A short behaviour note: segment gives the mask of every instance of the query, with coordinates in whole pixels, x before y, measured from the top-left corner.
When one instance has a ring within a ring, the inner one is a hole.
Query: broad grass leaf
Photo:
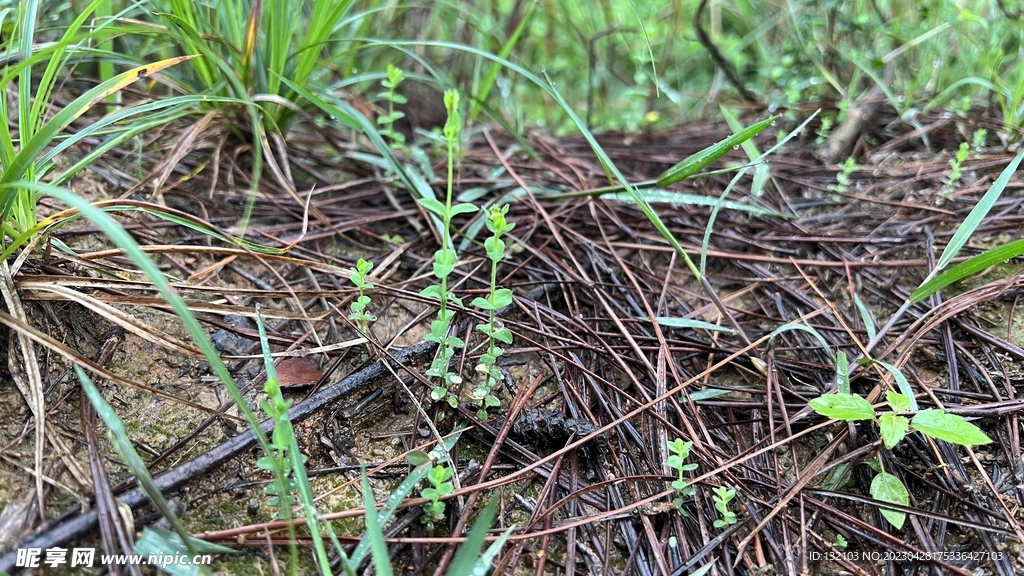
[[[698,320],[692,319],[668,317],[657,317],[653,320],[661,326],[665,327],[689,329],[699,329],[724,332],[730,334],[734,332],[731,328]],[[644,321],[648,318],[642,318]]]
[[[911,294],[910,299],[911,303],[918,303],[947,286],[967,277],[978,273],[992,266],[1019,256],[1024,253],[1024,239],[1020,239],[1001,246],[990,249],[959,264],[923,284]]]
[[[978,202],[967,217],[961,224],[940,257],[936,265],[937,270],[943,270],[956,256],[972,235],[1001,195],[1024,157],[1024,150],[1022,150],[1003,171]]]
[[[755,136],[769,126],[776,120],[777,116],[772,116],[731,135],[723,140],[687,158],[665,171],[657,180],[657,186],[662,187],[684,180],[695,174],[723,156],[731,150]]]

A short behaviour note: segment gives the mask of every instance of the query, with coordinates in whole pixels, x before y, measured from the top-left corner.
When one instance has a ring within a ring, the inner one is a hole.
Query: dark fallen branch
[[[436,343],[423,342],[387,353],[391,368],[379,361],[343,379],[293,407],[288,413],[293,424],[298,424],[324,409],[387,378],[394,378],[393,372],[405,366],[425,361],[436,351]],[[204,477],[257,444],[254,432],[247,431],[226,441],[208,452],[166,471],[155,478],[156,485],[165,494],[179,489],[193,481]],[[0,558],[0,572],[14,572],[17,556],[17,549],[34,548],[44,549],[63,546],[96,530],[98,525],[98,512],[94,509],[44,528],[19,542],[11,552]],[[133,510],[139,509],[149,501],[142,488],[134,488],[118,498]],[[549,286],[544,285],[535,288],[525,295],[525,300],[534,300],[542,296]],[[514,304],[496,312],[500,316],[506,316],[519,310]],[[261,429],[265,435],[272,431],[273,421],[268,419],[261,422]]]
[[[248,430],[198,457],[171,469],[155,478],[156,485],[165,493],[172,492],[195,480],[205,476],[257,444],[253,431]],[[379,361],[345,378],[295,406],[288,412],[293,423],[299,423],[322,410],[386,378],[393,378],[392,371]],[[18,549],[33,548],[44,549],[63,546],[97,530],[98,513],[93,509],[49,527],[20,541],[11,552],[0,558],[0,571],[14,572]],[[435,351],[436,343],[425,342],[398,350],[393,353],[393,369],[400,370],[402,365],[414,364],[425,360]],[[135,511],[149,501],[142,489],[136,487],[118,498]],[[261,423],[261,429],[266,435],[271,432],[274,422],[268,418]]]

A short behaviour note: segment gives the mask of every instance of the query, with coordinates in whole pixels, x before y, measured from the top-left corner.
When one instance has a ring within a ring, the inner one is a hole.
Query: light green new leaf
[[[909,422],[906,417],[897,415],[892,413],[884,413],[879,418],[880,435],[886,448],[890,450],[902,441],[906,434],[909,428]]]
[[[896,476],[881,471],[873,480],[870,487],[870,492],[873,498],[885,502],[905,506],[909,505],[909,494],[905,486]],[[892,509],[880,508],[880,512],[885,519],[897,529],[901,529],[906,519],[906,513]]]
[[[911,405],[911,399],[904,394],[898,393],[891,390],[886,390],[886,401],[894,412],[903,412],[912,410]]]
[[[967,421],[961,416],[946,413],[938,409],[927,409],[916,414],[911,422],[912,428],[932,438],[943,440],[956,444],[967,446],[990,444],[992,440],[976,426]]]
[[[855,421],[868,420],[874,418],[874,409],[868,401],[859,395],[844,393],[834,393],[823,395],[813,399],[809,403],[810,407],[820,414],[831,419],[845,421]]]

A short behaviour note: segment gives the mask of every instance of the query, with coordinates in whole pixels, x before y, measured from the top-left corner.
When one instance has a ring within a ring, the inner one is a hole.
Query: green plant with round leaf
[[[482,420],[487,418],[487,407],[498,407],[501,401],[493,394],[493,390],[501,378],[501,371],[495,366],[498,358],[505,352],[496,342],[511,345],[514,336],[496,317],[496,311],[512,304],[513,295],[511,290],[497,287],[497,265],[505,258],[506,244],[501,237],[514,228],[516,224],[507,222],[508,205],[491,207],[486,224],[493,235],[485,240],[484,246],[491,264],[490,275],[490,291],[487,298],[478,297],[472,301],[472,305],[488,312],[488,322],[476,327],[488,337],[488,348],[481,356],[477,370],[483,377],[481,383],[474,389],[474,396],[483,400],[483,407],[476,413]]]

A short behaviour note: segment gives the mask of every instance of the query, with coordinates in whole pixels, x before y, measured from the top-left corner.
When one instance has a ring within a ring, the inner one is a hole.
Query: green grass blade
[[[915,398],[913,389],[907,379],[895,365],[878,360],[868,359],[861,359],[858,364],[865,365],[876,364],[881,366],[891,374],[896,382],[902,394],[907,397],[910,403],[910,410],[917,411],[919,408]]]
[[[854,302],[865,328],[866,333],[869,340],[873,340],[877,333],[877,329],[874,322],[869,309],[857,292],[853,292],[853,296]]]
[[[76,364],[74,367],[86,395],[100,417],[108,427],[108,437],[124,463],[132,472],[138,482],[154,505],[169,522],[177,535],[181,538],[190,555],[194,556],[199,554],[194,545],[191,536],[179,519],[150,474],[145,462],[136,451],[121,420],[100,393],[84,370]],[[210,574],[209,569],[203,566],[203,574]]]
[[[718,331],[728,333],[734,332],[731,328],[694,319],[690,319],[670,317],[655,317],[655,322],[661,326],[667,327],[687,329],[699,329],[711,331]],[[648,322],[649,318],[639,318]]]
[[[816,338],[821,344],[826,354],[835,362],[836,358],[831,346],[821,333],[808,324],[788,323],[775,329],[772,333],[769,339],[769,343],[773,342],[775,338],[785,332],[797,330],[807,332]]]
[[[494,497],[486,506],[475,521],[465,541],[460,547],[448,568],[446,575],[451,576],[475,575],[479,573],[483,576],[490,567],[490,560],[480,554],[486,541],[486,537],[496,515],[499,498]]]
[[[954,259],[987,215],[992,207],[1001,195],[1024,157],[1024,149],[1007,166],[959,227],[940,257],[936,265],[936,270],[942,270]]]
[[[1024,238],[989,250],[955,266],[923,284],[911,294],[910,301],[915,304],[920,302],[947,286],[967,277],[978,273],[992,266],[1009,260],[1024,254]]]
[[[689,205],[712,206],[719,205],[723,208],[748,213],[753,215],[786,218],[790,216],[754,205],[731,201],[722,201],[716,197],[678,192],[669,189],[654,188],[643,190],[641,193],[649,203],[665,203],[675,205]],[[606,198],[620,202],[636,203],[631,195],[619,192],[606,195]]]
[[[744,128],[734,113],[723,105],[719,107],[721,113],[733,133],[738,133]],[[756,144],[749,139],[741,143],[741,146],[751,162],[755,164],[762,155],[758,150]]]
[[[127,71],[89,90],[74,100],[43,125],[35,135],[29,140],[0,177],[0,183],[7,184],[24,178],[26,173],[44,149],[51,144],[58,134],[92,106],[110,94],[114,93],[135,82],[176,64],[192,58],[192,56],[182,56],[168,59]]]
[[[493,62],[489,68],[488,72],[481,84],[479,89],[473,98],[468,116],[468,123],[473,124],[481,109],[481,104],[486,101],[488,96],[496,81],[501,68],[501,62]],[[499,53],[500,58],[507,59],[512,50],[531,20],[536,4],[531,2],[513,33],[502,47]]]
[[[41,195],[49,195],[64,204],[79,211],[82,215],[92,221],[112,243],[119,247],[141,272],[147,276],[161,296],[170,304],[171,308],[208,361],[211,369],[224,386],[237,405],[237,409],[252,430],[264,453],[270,453],[269,444],[260,427],[260,423],[215,349],[209,337],[184,300],[170,285],[158,267],[141,249],[137,243],[120,224],[86,200],[67,190],[53,186],[31,182],[19,181],[11,183],[0,183],[0,195],[16,189],[26,189]]]
[[[391,494],[378,514],[377,523],[382,526],[388,522],[403,500],[409,497],[433,466],[432,461],[414,468],[410,474]],[[369,550],[371,543],[364,538],[357,546],[351,557],[352,566],[359,567]],[[461,436],[461,431],[454,434],[445,440],[446,451],[450,451]],[[367,508],[368,514],[373,508]]]
[[[366,512],[366,536],[363,541],[368,541],[371,551],[377,575],[386,576],[393,576],[382,524],[378,517],[371,487],[363,470],[361,481],[364,505]]]
[[[673,166],[657,178],[657,185],[663,187],[679,182],[695,174],[723,156],[735,147],[749,140],[769,126],[776,120],[777,116],[772,116],[760,121],[693,155]]]

